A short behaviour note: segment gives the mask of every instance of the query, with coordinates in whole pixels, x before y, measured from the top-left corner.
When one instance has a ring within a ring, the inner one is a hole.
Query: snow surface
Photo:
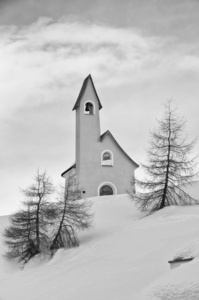
[[[183,265],[167,273],[163,276],[147,287],[143,293],[137,295],[135,299],[144,300],[171,300],[175,299],[180,300],[199,300],[199,263],[198,259],[191,262]]]
[[[199,257],[199,235],[197,239],[195,239],[191,240],[180,249],[177,251],[173,258],[174,260],[180,258],[194,258]]]
[[[79,299],[86,300],[165,300],[169,299],[190,300],[199,299],[199,257],[192,261],[175,269],[171,270],[168,261],[174,258],[176,254],[185,255],[189,252],[197,256],[197,252],[199,233],[199,206],[169,207],[144,218],[126,195],[93,197],[93,210],[95,214],[95,225],[92,230],[80,234],[80,247],[68,250],[59,250],[50,262],[42,258],[37,258],[29,262],[24,268],[20,265],[7,262],[4,258],[0,256],[0,300],[75,300]],[[8,217],[0,217],[1,232],[8,224]],[[6,250],[1,237],[0,244],[1,254]]]

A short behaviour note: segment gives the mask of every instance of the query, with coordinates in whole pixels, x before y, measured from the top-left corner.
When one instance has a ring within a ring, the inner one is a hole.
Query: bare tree
[[[87,200],[80,199],[81,193],[79,189],[73,186],[71,177],[69,177],[66,187],[62,187],[59,194],[59,198],[57,202],[50,202],[50,197],[54,191],[54,188],[50,179],[45,172],[43,173],[37,172],[32,185],[22,191],[25,198],[22,209],[15,213],[11,218],[11,224],[4,232],[5,243],[8,247],[8,252],[4,255],[9,259],[16,259],[25,263],[29,261],[33,257],[38,254],[53,254],[55,250],[62,247],[66,248],[78,246],[79,244],[77,233],[79,231],[89,229],[92,225],[92,215],[90,212],[91,203]]]
[[[19,211],[14,214],[11,218],[11,223],[12,225],[5,229],[4,234],[5,239],[5,243],[8,247],[9,250],[7,252],[5,256],[10,260],[17,259],[26,263],[27,261],[35,255],[38,254],[38,249],[37,249],[32,237],[33,233],[31,229],[31,220],[30,209],[28,203],[24,203],[25,209]]]
[[[5,243],[8,247],[9,251],[5,254],[8,259],[14,259],[16,258],[22,261],[26,262],[34,256],[39,253],[47,251],[49,247],[49,241],[48,234],[49,228],[52,224],[52,219],[54,215],[54,210],[51,206],[48,200],[50,196],[53,192],[53,186],[50,179],[45,172],[41,173],[38,171],[34,179],[34,183],[26,189],[21,191],[26,199],[23,203],[24,208],[14,214],[11,218],[11,226],[6,229],[4,233]]]
[[[69,177],[65,187],[61,187],[61,189],[58,202],[56,204],[56,213],[57,217],[55,222],[53,239],[50,248],[51,250],[55,250],[61,248],[68,248],[72,247],[79,246],[79,241],[77,236],[77,232],[88,229],[92,226],[92,220],[93,216],[90,211],[91,205],[89,201],[84,199],[80,199],[81,197],[81,193],[77,186],[73,186],[73,178]]]
[[[147,210],[151,212],[158,210],[170,205],[180,205],[195,204],[198,202],[183,191],[183,187],[188,184],[189,184],[198,178],[198,171],[196,171],[196,159],[190,157],[190,153],[194,145],[195,141],[187,142],[183,134],[185,122],[183,118],[178,115],[176,109],[171,108],[171,102],[169,101],[165,106],[165,113],[163,118],[159,121],[159,128],[151,133],[151,139],[148,151],[148,164],[142,164],[143,169],[148,176],[146,180],[137,180],[135,181],[139,189],[139,186],[143,192],[139,193],[135,196],[130,192],[130,197],[134,199],[142,211]]]

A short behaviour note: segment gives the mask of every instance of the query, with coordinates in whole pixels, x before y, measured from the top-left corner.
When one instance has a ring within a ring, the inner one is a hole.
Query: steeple
[[[91,76],[90,73],[85,79],[83,83],[79,94],[75,104],[73,108],[73,110],[75,110],[79,107],[80,103],[81,100],[87,87],[89,81],[89,79],[91,83],[96,97],[98,102],[99,107],[99,111],[102,107],[101,103],[100,101],[96,90]]]
[[[85,170],[85,164],[91,169],[96,165],[96,160],[99,160],[99,155],[95,155],[98,151],[98,145],[100,138],[100,122],[99,111],[102,107],[91,76],[90,74],[84,81],[80,91],[79,95],[75,104],[73,108],[76,112],[76,164],[77,178],[81,181],[79,182],[84,182],[84,175],[82,170]]]

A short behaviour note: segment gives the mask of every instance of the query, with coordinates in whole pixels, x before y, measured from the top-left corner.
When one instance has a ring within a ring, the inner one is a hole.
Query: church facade
[[[121,147],[112,135],[110,131],[101,134],[100,129],[100,116],[99,112],[102,106],[93,82],[91,75],[89,75],[84,81],[78,97],[73,109],[76,113],[76,159],[75,163],[62,173],[62,177],[67,181],[69,177],[73,179],[74,184],[80,189],[83,197],[92,197],[100,195],[124,194],[131,186],[130,182],[133,180],[135,171],[138,166],[138,164],[133,161]]]

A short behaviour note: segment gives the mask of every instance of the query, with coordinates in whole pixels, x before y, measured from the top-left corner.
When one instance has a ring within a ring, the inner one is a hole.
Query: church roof
[[[103,133],[100,137],[100,141],[104,141],[102,140],[107,136],[109,136],[115,143],[123,153],[136,167],[137,169],[139,166],[136,162],[132,160],[130,156],[126,153],[116,140],[109,130],[107,130],[107,131]],[[76,168],[76,163],[73,163],[70,167],[61,174],[62,178],[67,172],[69,172],[71,169]]]
[[[73,163],[70,167],[61,174],[62,178],[67,172],[69,172],[71,169],[76,168],[76,163]]]
[[[91,80],[92,85],[96,96],[98,101],[99,107],[100,110],[102,107],[101,103],[96,90],[91,76],[90,73],[85,79],[82,85],[82,87],[79,94],[75,104],[73,108],[74,111],[78,106],[79,108],[79,104],[81,99],[82,98],[87,86],[89,80]]]
[[[116,140],[109,130],[108,130],[105,132],[100,136],[100,140],[103,141],[103,140],[106,136],[110,136],[110,137],[115,143],[123,153],[136,167],[137,169],[139,166],[139,165],[131,159],[131,158],[123,149]]]

